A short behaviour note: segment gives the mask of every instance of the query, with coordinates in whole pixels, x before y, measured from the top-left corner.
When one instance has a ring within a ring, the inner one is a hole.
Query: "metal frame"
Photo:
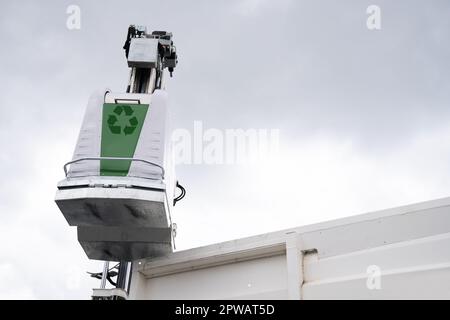
[[[137,158],[133,158],[113,157],[83,157],[85,158],[80,158],[67,162],[63,167],[65,174],[67,178],[68,174],[67,166],[81,161],[92,160],[119,160],[143,162],[144,163],[155,166],[161,169],[161,179],[165,179],[165,172],[164,168],[160,165],[150,161],[142,159]]]

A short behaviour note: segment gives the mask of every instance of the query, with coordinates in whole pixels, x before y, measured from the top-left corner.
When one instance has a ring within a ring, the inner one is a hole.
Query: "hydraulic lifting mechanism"
[[[162,256],[173,251],[174,247],[175,228],[172,222],[170,212],[177,201],[184,197],[186,190],[176,181],[171,155],[171,147],[167,124],[167,94],[165,90],[166,68],[171,76],[177,64],[177,56],[171,33],[163,31],[154,31],[148,34],[145,27],[130,25],[124,48],[128,64],[131,69],[126,93],[114,93],[108,90],[97,92],[90,97],[72,160],[64,165],[65,179],[58,183],[55,201],[69,224],[77,227],[78,239],[89,259],[120,262],[117,286],[123,288],[129,262],[143,258]],[[108,270],[105,266],[103,283]]]

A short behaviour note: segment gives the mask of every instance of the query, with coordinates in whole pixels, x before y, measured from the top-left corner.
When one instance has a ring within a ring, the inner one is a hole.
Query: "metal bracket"
[[[136,102],[138,103],[136,104],[141,104],[140,99],[132,99],[120,98],[116,98],[114,99],[115,103],[115,104],[119,104],[122,103],[117,101]]]

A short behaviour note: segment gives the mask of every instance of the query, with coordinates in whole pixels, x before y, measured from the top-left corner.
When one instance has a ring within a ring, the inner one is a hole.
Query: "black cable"
[[[177,202],[184,198],[186,194],[186,191],[184,187],[177,181],[176,183],[176,187],[180,189],[181,191],[180,195],[179,195],[175,198],[174,199],[173,205],[175,206]]]
[[[115,287],[118,286],[116,285],[118,284],[111,279],[112,275],[111,277],[109,272],[106,278],[111,285]]]
[[[113,269],[117,269],[119,265],[119,263],[118,263],[112,267],[109,268],[108,271],[106,278],[111,285],[116,286],[116,282],[113,281],[112,278],[117,276],[118,274],[118,272],[116,271],[112,271]],[[103,272],[101,272],[97,273],[87,272],[91,277],[101,280],[102,278]]]
[[[136,29],[134,25],[130,25],[128,29],[127,37],[124,45],[123,48],[125,51],[126,58],[128,58],[129,51],[131,39],[136,35]]]

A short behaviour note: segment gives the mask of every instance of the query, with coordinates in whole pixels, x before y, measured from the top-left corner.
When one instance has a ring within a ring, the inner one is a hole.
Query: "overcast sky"
[[[187,197],[176,206],[172,219],[178,224],[177,248],[183,249],[446,196],[450,193],[450,1],[372,1],[262,0],[223,1],[26,1],[3,1],[0,11],[0,106],[2,113],[0,132],[2,178],[0,182],[0,298],[66,298],[87,299],[100,282],[88,278],[84,271],[101,271],[102,262],[88,261],[76,238],[76,229],[69,226],[53,201],[57,182],[64,177],[62,165],[71,159],[89,94],[106,86],[114,91],[125,91],[128,71],[122,48],[129,24],[147,25],[151,30],[167,30],[173,32],[180,61],[168,86],[172,127],[192,130],[194,120],[202,121],[205,128],[280,129],[280,146],[275,161],[246,165],[178,165],[176,174],[187,190]],[[381,30],[368,30],[366,9],[371,3],[381,7]],[[73,3],[81,8],[81,30],[68,30],[66,9]]]

